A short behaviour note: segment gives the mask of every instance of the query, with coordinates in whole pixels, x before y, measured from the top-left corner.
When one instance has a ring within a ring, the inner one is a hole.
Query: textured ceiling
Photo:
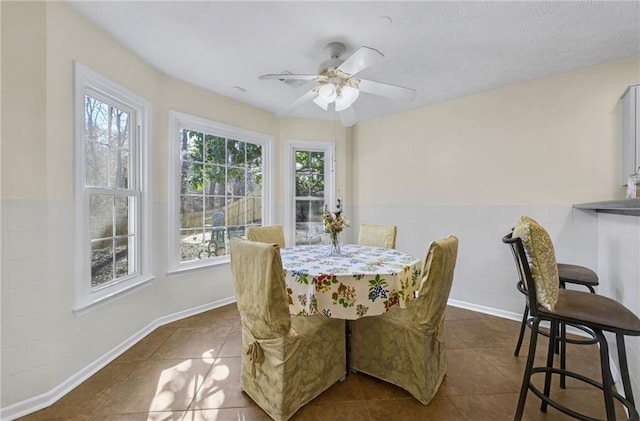
[[[309,90],[313,84],[293,87],[277,80],[257,80],[261,74],[285,72],[315,74],[320,63],[328,58],[324,48],[331,41],[341,41],[347,46],[344,59],[361,46],[373,47],[385,55],[385,59],[357,75],[363,78],[409,87],[417,90],[416,98],[410,102],[401,102],[363,93],[353,107],[359,121],[366,120],[613,60],[640,54],[640,1],[568,2],[539,1],[516,2],[410,2],[398,1],[376,2],[301,2],[109,1],[69,2],[77,10],[156,68],[170,75],[218,93],[275,113]],[[331,120],[336,116],[310,102],[296,109],[290,115]]]

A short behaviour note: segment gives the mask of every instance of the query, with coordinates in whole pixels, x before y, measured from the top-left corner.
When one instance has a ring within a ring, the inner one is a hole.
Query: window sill
[[[195,261],[183,264],[177,267],[171,268],[167,273],[167,275],[176,275],[198,270],[209,269],[230,264],[230,257],[228,256],[222,257],[224,258],[213,260],[208,260]]]
[[[131,294],[149,286],[156,277],[152,275],[141,277],[135,282],[125,287],[106,295],[92,300],[91,297],[87,297],[85,301],[76,304],[73,311],[76,316],[82,316],[104,306],[115,299]]]

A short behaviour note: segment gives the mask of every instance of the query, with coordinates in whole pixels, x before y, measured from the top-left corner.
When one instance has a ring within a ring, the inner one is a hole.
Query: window
[[[287,220],[292,222],[293,241],[295,245],[304,244],[320,244],[323,240],[323,229],[322,214],[324,210],[325,204],[332,203],[334,181],[333,162],[333,144],[328,142],[289,141],[289,188],[291,193],[286,196],[291,198],[288,204],[289,213]]]
[[[76,310],[80,310],[113,295],[140,285],[151,279],[150,220],[150,198],[148,154],[148,126],[150,107],[148,102],[89,69],[76,63],[75,69],[76,157],[76,211],[77,231],[76,246],[79,259],[77,274]]]
[[[230,238],[245,236],[247,226],[268,224],[270,220],[268,185],[270,185],[269,156],[272,140],[269,136],[176,112],[171,112],[170,119],[170,190],[171,212],[169,225],[171,266],[173,271],[228,261]]]

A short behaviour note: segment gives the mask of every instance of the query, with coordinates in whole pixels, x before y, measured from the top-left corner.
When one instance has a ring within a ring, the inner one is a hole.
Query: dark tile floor
[[[23,421],[44,420],[111,421],[174,420],[197,421],[258,421],[271,419],[240,390],[239,370],[241,351],[240,321],[237,307],[233,304],[160,327],[118,358],[50,407],[22,418]],[[400,421],[409,420],[446,421],[491,421],[512,420],[518,397],[528,342],[524,344],[520,358],[512,355],[520,323],[448,306],[446,317],[448,372],[438,393],[430,405],[424,406],[400,388],[358,373],[349,375],[345,381],[334,385],[296,413],[292,420]],[[566,390],[559,389],[557,380],[553,382],[552,393],[568,405],[599,418],[604,418],[601,393],[586,385],[568,378]],[[569,345],[568,367],[589,376],[600,378],[597,347]],[[550,407],[546,414],[539,411],[539,400],[529,392],[524,420],[564,420],[569,418]],[[541,337],[537,358],[543,362],[547,341]]]

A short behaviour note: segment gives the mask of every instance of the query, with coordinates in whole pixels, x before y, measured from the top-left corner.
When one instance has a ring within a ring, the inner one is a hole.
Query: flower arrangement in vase
[[[325,209],[323,214],[324,232],[327,233],[330,239],[331,245],[330,256],[338,255],[337,256],[341,255],[340,244],[340,234],[345,228],[350,226],[350,221],[343,216],[342,211],[342,206],[341,199],[338,198],[335,212],[330,212],[328,208],[325,204]]]

